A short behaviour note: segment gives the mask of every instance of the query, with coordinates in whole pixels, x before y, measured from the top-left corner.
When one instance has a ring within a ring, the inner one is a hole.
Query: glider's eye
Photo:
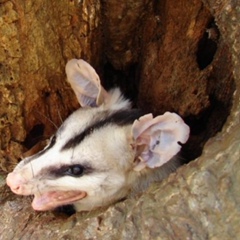
[[[66,169],[64,173],[65,173],[65,175],[73,176],[78,177],[82,175],[84,171],[84,167],[80,165],[74,165],[70,166]]]

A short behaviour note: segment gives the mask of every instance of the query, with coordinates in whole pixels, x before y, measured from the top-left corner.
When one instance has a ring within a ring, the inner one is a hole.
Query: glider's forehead
[[[96,109],[92,108],[80,108],[69,116],[64,122],[58,130],[56,134],[57,138],[60,139],[67,140],[79,133],[84,131],[88,126],[92,124],[92,122],[97,121],[98,117],[100,119],[102,114]]]

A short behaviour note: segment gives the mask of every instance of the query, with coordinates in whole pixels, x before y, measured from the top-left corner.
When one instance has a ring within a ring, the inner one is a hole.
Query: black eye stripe
[[[72,138],[68,141],[66,143],[62,148],[61,151],[67,150],[75,147],[83,141],[87,136],[91,135],[94,131],[94,130],[99,129],[107,125],[108,124],[115,124],[119,126],[122,126],[133,123],[134,120],[137,119],[143,115],[143,114],[140,110],[136,109],[133,109],[129,110],[123,110],[115,112],[109,115],[109,113],[106,118],[98,120],[98,121],[93,123],[84,130],[84,131],[77,135]]]
[[[66,176],[79,177],[80,177],[86,174],[93,172],[93,168],[87,164],[72,164],[74,165],[70,165],[54,166],[50,167],[43,169],[42,168],[41,175],[42,175],[53,176],[51,177],[57,178]]]

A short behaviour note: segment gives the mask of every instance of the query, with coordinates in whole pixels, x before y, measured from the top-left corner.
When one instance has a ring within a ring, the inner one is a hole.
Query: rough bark
[[[41,140],[51,135],[56,128],[67,115],[79,106],[76,101],[69,86],[65,80],[65,73],[64,69],[67,59],[81,56],[89,60],[93,59],[93,65],[98,64],[100,57],[100,43],[99,16],[100,14],[98,1],[88,1],[83,4],[78,4],[73,1],[46,1],[39,0],[35,1],[2,1],[0,8],[1,17],[0,26],[0,47],[1,57],[0,62],[1,86],[0,93],[1,99],[0,120],[1,128],[1,165],[3,170],[10,170],[25,149],[31,147]]]
[[[65,83],[64,66],[67,59],[80,56],[92,62],[97,69],[102,69],[102,77],[113,77],[103,83],[109,87],[115,84],[119,84],[128,96],[134,92],[133,100],[140,106],[156,113],[168,110],[178,111],[191,126],[192,134],[185,154],[191,158],[199,155],[204,142],[219,131],[219,133],[208,141],[200,157],[179,169],[166,180],[151,187],[147,193],[131,198],[99,211],[75,214],[69,217],[55,213],[36,213],[30,207],[30,198],[15,197],[2,182],[0,197],[2,210],[0,214],[0,235],[2,239],[188,239],[236,239],[240,234],[239,218],[240,191],[238,186],[240,165],[239,157],[240,135],[240,70],[239,66],[240,38],[239,33],[240,5],[235,1],[227,0],[215,1],[207,0],[190,2],[183,0],[177,2],[172,0],[160,1],[56,1],[38,0],[36,1],[0,1],[0,92],[1,170],[9,171],[23,152],[40,139],[48,137],[54,130],[48,119],[59,125],[61,121],[59,114],[63,119],[78,106],[69,86]],[[203,46],[207,46],[207,52],[212,51],[210,60],[205,58]],[[211,46],[204,45],[209,37]],[[236,92],[231,97],[236,85]]]

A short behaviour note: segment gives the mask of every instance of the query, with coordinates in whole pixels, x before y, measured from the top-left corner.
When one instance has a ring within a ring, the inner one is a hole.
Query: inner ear
[[[174,113],[167,112],[164,114],[153,118],[152,114],[148,114],[143,116],[134,122],[132,128],[132,135],[135,142],[133,146],[135,146],[136,156],[139,162],[135,166],[134,170],[138,171],[143,169],[145,167],[153,168],[161,166],[170,160],[180,151],[181,147],[182,146],[177,143],[181,142],[183,144],[186,142],[189,136],[190,129],[184,122],[181,117]]]
[[[102,104],[106,99],[108,95],[106,91],[101,84],[100,79],[98,75],[92,66],[85,61],[81,59],[71,59],[66,65],[66,70],[67,78],[71,86],[74,91],[77,98],[79,102],[82,107],[89,106],[98,106]]]

